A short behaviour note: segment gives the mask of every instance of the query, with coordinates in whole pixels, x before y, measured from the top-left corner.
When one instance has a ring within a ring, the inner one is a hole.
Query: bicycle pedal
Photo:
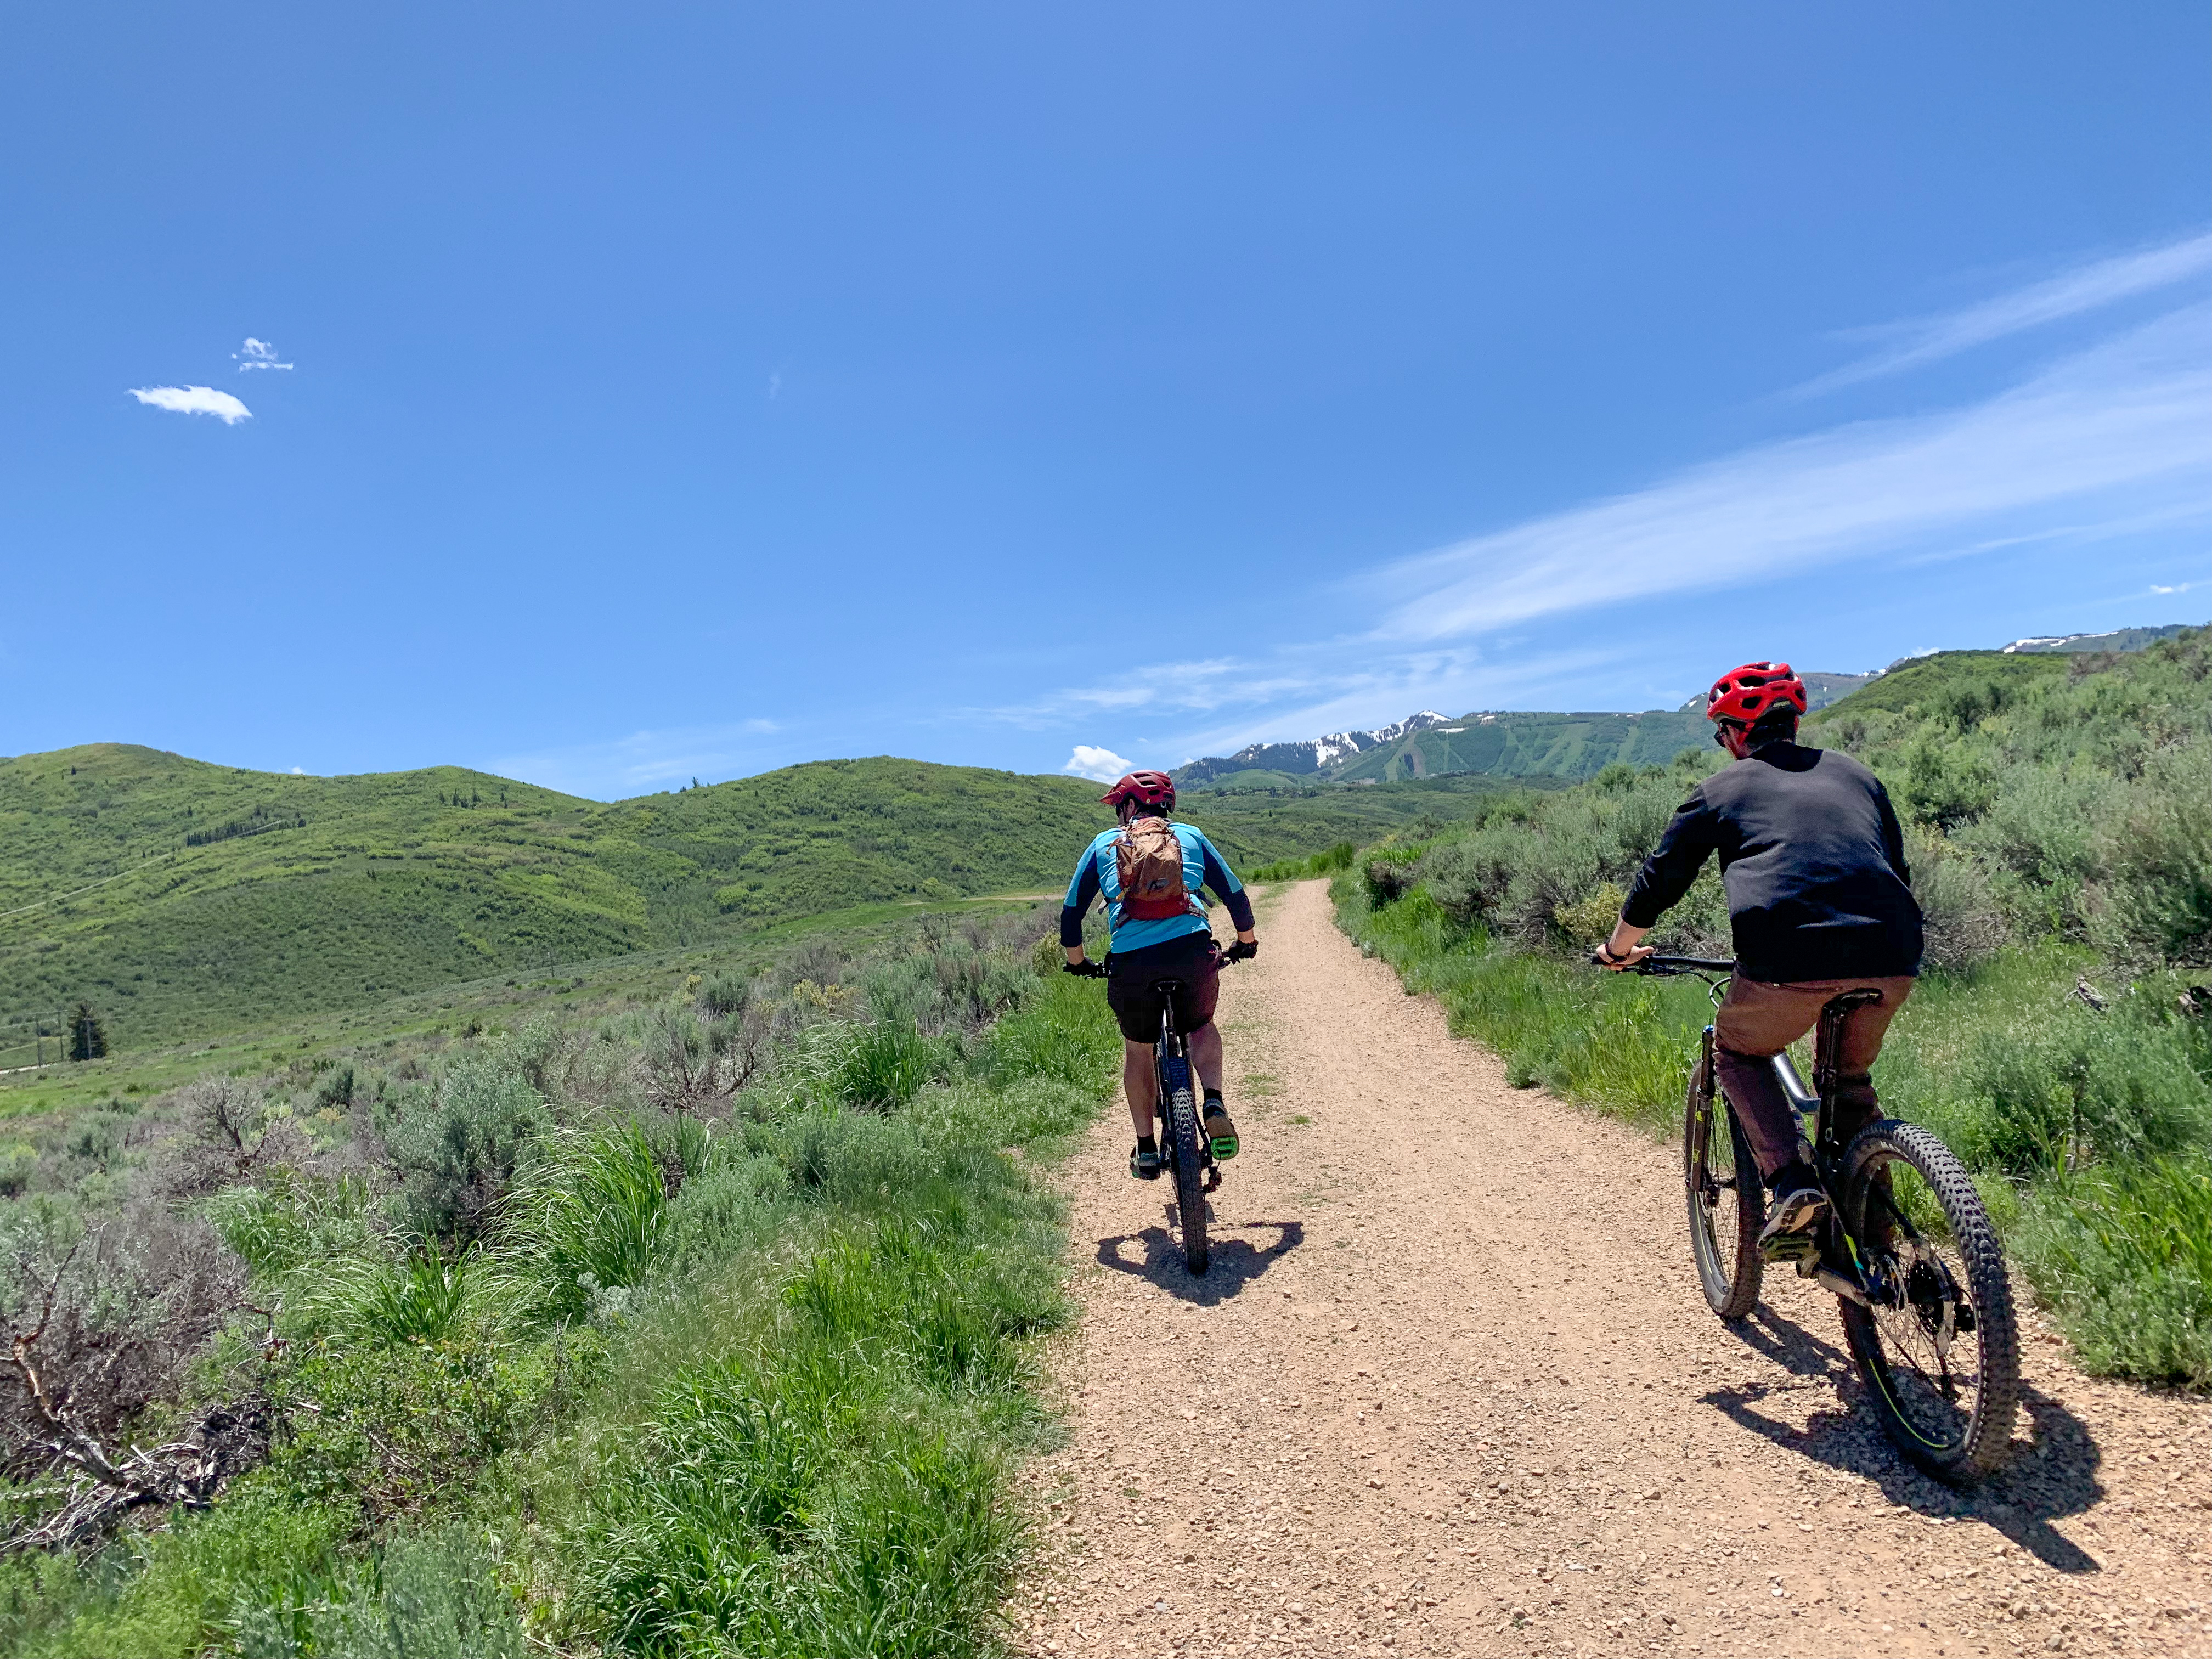
[[[1784,1233],[1762,1245],[1761,1255],[1771,1265],[1793,1265],[1801,1277],[1811,1277],[1820,1265],[1820,1253],[1817,1243],[1808,1233]]]

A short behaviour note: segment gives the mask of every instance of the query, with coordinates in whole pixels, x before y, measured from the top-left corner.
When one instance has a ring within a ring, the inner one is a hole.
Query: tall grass
[[[283,1425],[272,1452],[210,1511],[88,1560],[0,1561],[0,1646],[51,1656],[510,1655],[535,1644],[636,1655],[962,1656],[996,1652],[994,1609],[1026,1542],[1011,1464],[1042,1430],[1036,1342],[1066,1319],[1060,1207],[1036,1167],[1071,1146],[1103,1099],[1121,1046],[1097,987],[1034,969],[1027,937],[939,937],[901,959],[854,969],[810,961],[766,1069],[715,1117],[643,1109],[639,1082],[665,1018],[650,1010],[566,1048],[545,1034],[485,1043],[454,1069],[459,1085],[417,1084],[390,1121],[405,1159],[376,1179],[278,1168],[205,1202],[278,1314],[278,1346],[244,1328],[208,1361],[210,1387],[250,1382]],[[444,1152],[428,1126],[454,1125]]]

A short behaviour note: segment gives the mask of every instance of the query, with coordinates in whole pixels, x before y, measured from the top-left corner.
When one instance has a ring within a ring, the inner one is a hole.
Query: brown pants
[[[1715,1022],[1716,1063],[1720,1085],[1741,1116],[1763,1175],[1769,1176],[1801,1157],[1800,1121],[1771,1067],[1771,1059],[1815,1027],[1825,1003],[1847,991],[1863,988],[1881,991],[1882,1000],[1854,1009],[1843,1025],[1834,1060],[1837,1068],[1836,1133],[1845,1142],[1879,1115],[1869,1073],[1887,1029],[1915,982],[1910,975],[1775,983],[1734,978]]]

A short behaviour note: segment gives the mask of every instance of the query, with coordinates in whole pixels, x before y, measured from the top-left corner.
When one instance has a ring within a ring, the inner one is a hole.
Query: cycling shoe
[[[1776,1194],[1769,1218],[1759,1237],[1759,1244],[1763,1258],[1774,1261],[1794,1261],[1808,1254],[1814,1243],[1809,1235],[1825,1219],[1830,1206],[1826,1194],[1818,1184],[1808,1182],[1801,1185],[1793,1184]]]

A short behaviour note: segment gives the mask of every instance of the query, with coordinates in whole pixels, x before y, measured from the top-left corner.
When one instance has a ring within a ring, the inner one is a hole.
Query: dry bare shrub
[[[54,1480],[40,1495],[47,1500],[0,1547],[66,1544],[102,1528],[125,1510],[144,1504],[205,1502],[222,1479],[257,1460],[267,1445],[266,1412],[255,1406],[210,1407],[183,1433],[149,1450],[120,1445],[120,1437],[157,1401],[173,1397],[186,1366],[244,1302],[246,1270],[206,1224],[147,1199],[94,1228],[58,1204],[23,1205],[0,1226],[0,1315],[7,1348],[0,1370],[0,1467],[17,1480]]]
[[[167,1162],[162,1183],[173,1198],[204,1196],[227,1186],[252,1180],[271,1168],[301,1164],[313,1152],[306,1134],[284,1107],[252,1083],[227,1076],[211,1076],[186,1085],[170,1097],[171,1113],[179,1130],[173,1157]]]

